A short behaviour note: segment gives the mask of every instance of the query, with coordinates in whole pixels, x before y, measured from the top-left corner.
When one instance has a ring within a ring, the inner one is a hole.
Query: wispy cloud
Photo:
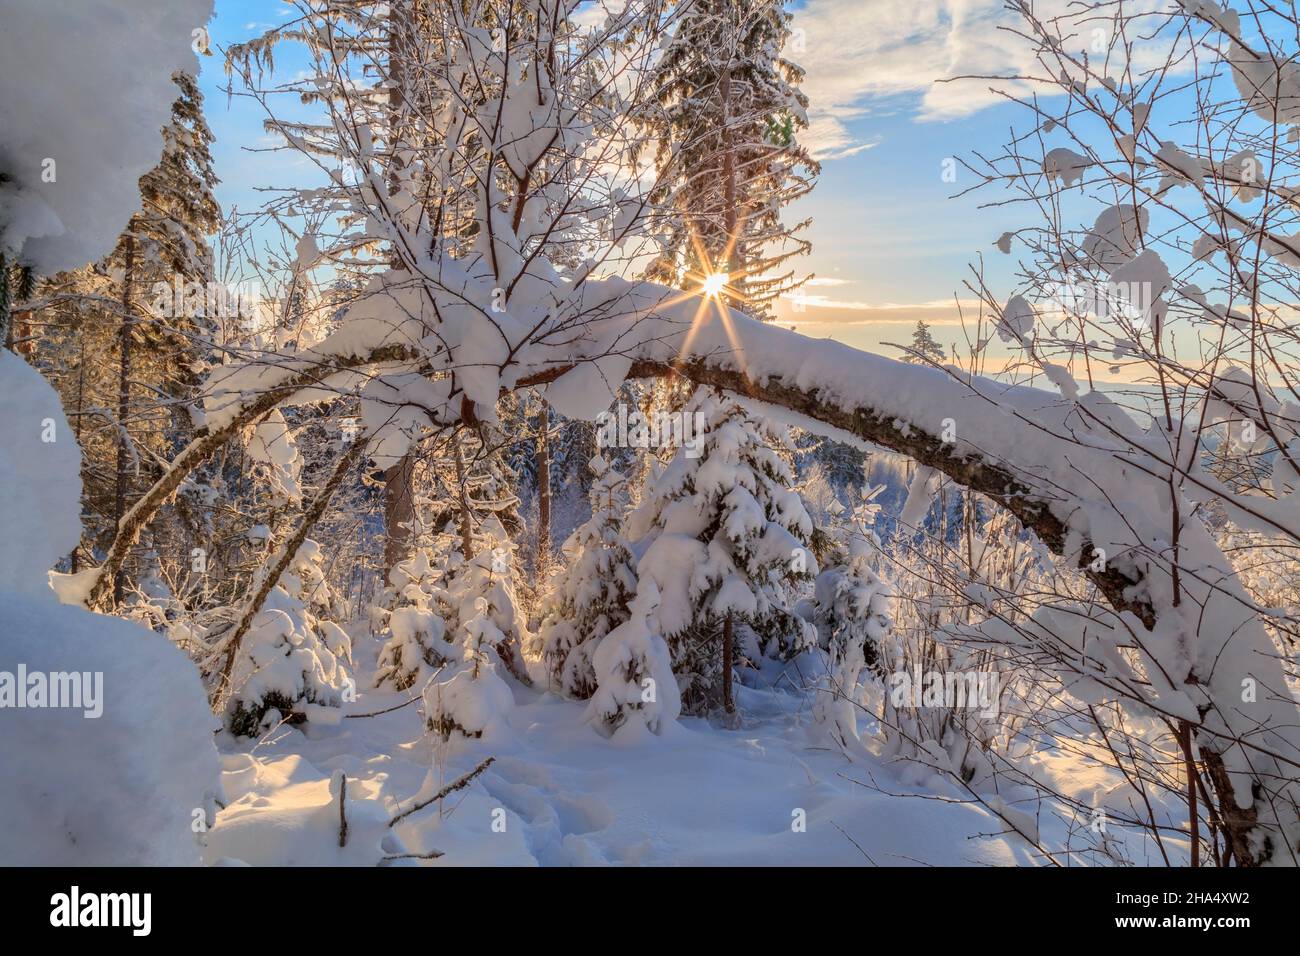
[[[914,325],[919,319],[933,325],[958,325],[979,318],[981,303],[977,300],[962,300],[950,299],[911,303],[876,303],[853,300],[843,300],[815,294],[795,294],[784,298],[778,303],[775,310],[780,321],[800,327],[824,327]]]
[[[1026,29],[1018,13],[1008,10],[1004,0],[808,0],[793,11],[795,32],[785,53],[808,72],[803,87],[810,98],[810,127],[802,139],[820,158],[839,158],[875,144],[858,142],[845,124],[884,107],[886,98],[910,93],[916,100],[908,105],[920,121],[940,121],[966,116],[1002,101],[1001,91],[1017,94],[1046,89],[1020,77],[1044,74],[1031,44],[1017,32]],[[1034,10],[1043,21],[1078,14],[1070,0],[1037,0]],[[1162,0],[1134,0],[1129,14],[1153,11]],[[1101,20],[1071,31],[1081,47]],[[1167,53],[1161,42],[1148,51],[1141,43],[1135,61]],[[994,79],[962,79],[958,77],[990,77]]]
[[[1011,22],[1001,0],[809,0],[794,11],[795,34],[786,52],[807,71],[804,88],[811,100],[810,128],[803,139],[823,158],[843,155],[859,146],[844,124],[866,114],[876,99],[902,94],[918,94],[917,114],[920,119],[938,120],[967,115],[996,101],[985,82],[942,83],[938,81],[965,74],[1006,74],[1029,64],[1030,52],[1024,41],[998,28]]]

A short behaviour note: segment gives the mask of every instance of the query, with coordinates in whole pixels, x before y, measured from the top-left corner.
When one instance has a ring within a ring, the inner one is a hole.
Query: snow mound
[[[218,766],[211,733],[215,727],[198,674],[186,657],[162,637],[133,623],[60,604],[46,581],[47,568],[73,547],[79,537],[80,455],[52,387],[12,353],[0,352],[0,484],[0,525],[7,530],[0,548],[0,807],[4,807],[4,826],[0,828],[0,860],[9,865],[179,865],[199,862],[198,836],[211,816],[210,794],[217,792]],[[52,707],[56,673],[79,676],[77,706]],[[56,440],[41,441],[42,430]]]
[[[107,254],[139,204],[138,178],[158,161],[161,128],[167,121],[177,92],[169,77],[176,70],[198,71],[195,50],[213,8],[212,0],[139,0],[127,5],[115,0],[21,0],[5,4],[0,47],[0,175],[0,247],[43,274],[76,268]]]
[[[47,572],[60,558],[68,554],[80,539],[80,453],[55,393],[38,372],[13,353],[0,349],[0,382],[4,383],[0,436],[0,524],[6,531],[0,542],[0,591],[51,595]]]
[[[219,767],[211,733],[216,727],[195,667],[162,637],[136,624],[57,603],[56,599],[0,592],[0,671],[15,675],[22,664],[28,674],[59,672],[102,675],[92,708],[0,708],[0,807],[4,807],[5,825],[0,828],[0,859],[7,865],[96,866],[188,865],[199,862],[199,836],[212,816],[211,795],[216,793]],[[86,717],[101,706],[102,717]],[[5,697],[0,675],[0,701]]]

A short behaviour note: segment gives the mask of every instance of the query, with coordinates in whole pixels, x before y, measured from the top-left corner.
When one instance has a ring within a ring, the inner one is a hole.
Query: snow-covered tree
[[[637,589],[635,561],[622,536],[622,519],[626,504],[626,479],[598,456],[589,463],[594,476],[590,494],[592,514],[588,521],[577,528],[563,545],[564,567],[549,597],[538,634],[538,649],[546,667],[553,687],[565,695],[581,699],[590,698],[596,687],[596,674],[591,659],[603,638],[629,618],[629,601]]]
[[[446,628],[441,605],[446,562],[452,546],[449,536],[444,536],[442,548],[421,548],[411,557],[395,566],[389,573],[389,592],[385,602],[389,607],[376,606],[372,610],[372,621],[389,635],[380,652],[376,672],[376,686],[390,683],[400,691],[423,682],[455,652],[445,638]]]
[[[340,707],[348,695],[355,693],[355,683],[348,670],[351,663],[351,642],[346,632],[327,616],[333,611],[336,598],[322,571],[323,554],[319,544],[309,539],[298,550],[281,580],[273,589],[237,651],[230,673],[231,690],[226,698],[226,721],[233,734],[250,737],[278,722],[299,723],[309,720],[314,708]]]
[[[691,712],[704,712],[719,704],[732,711],[731,680],[742,626],[753,635],[758,653],[785,658],[810,645],[815,638],[811,628],[793,612],[796,584],[817,572],[809,544],[812,527],[787,463],[777,450],[787,440],[781,429],[750,414],[736,400],[700,390],[684,410],[687,415],[698,416],[704,430],[678,451],[629,520],[629,534],[650,540],[638,565],[638,576],[654,579],[662,600],[654,619],[659,632],[669,640],[684,702]]]
[[[918,320],[916,327],[913,332],[912,339],[906,350],[903,360],[910,363],[919,364],[941,364],[947,360],[947,353],[941,344],[935,339],[930,331],[930,326],[922,320]]]
[[[636,594],[632,599],[627,620],[614,629],[597,645],[590,661],[598,684],[587,709],[588,717],[607,733],[616,733],[625,727],[660,733],[680,715],[681,701],[667,645],[654,628],[653,622],[660,598],[657,587],[651,579],[641,581]]]
[[[880,544],[870,529],[870,509],[855,516],[855,522],[842,524],[831,532],[831,544],[822,562],[824,568],[815,579],[812,609],[820,647],[827,653],[827,672],[824,684],[819,688],[814,713],[841,747],[851,753],[857,740],[857,715],[861,706],[859,683],[867,674],[876,678],[883,676],[881,644],[889,637],[892,626],[892,590],[876,569]]]
[[[805,72],[781,54],[791,35],[790,15],[781,0],[692,0],[681,5],[681,16],[653,76],[659,108],[646,111],[647,126],[658,142],[657,163],[662,176],[655,197],[675,210],[665,229],[661,253],[650,275],[683,287],[699,286],[709,275],[726,273],[729,292],[756,314],[766,314],[772,301],[804,285],[786,264],[811,248],[801,234],[809,222],[788,225],[781,220],[781,208],[811,191],[820,167],[796,138],[807,125],[807,98],[798,87]]]
[[[522,650],[533,641],[519,604],[512,571],[518,559],[516,547],[496,518],[488,518],[480,529],[473,558],[465,559],[454,553],[447,573],[448,583],[438,596],[445,621],[446,640],[454,649],[447,666],[422,689],[428,726],[446,738],[456,733],[475,738],[511,709],[514,699],[506,678],[531,683]]]
[[[82,447],[88,546],[92,549],[112,535],[145,478],[158,471],[154,460],[186,442],[195,425],[190,411],[203,373],[213,360],[211,303],[207,294],[212,267],[208,238],[219,224],[220,210],[212,193],[217,183],[211,154],[212,134],[203,115],[203,98],[193,74],[179,70],[171,77],[178,91],[161,134],[161,160],[138,180],[140,208],[126,226],[112,254],[94,265],[55,274],[39,284],[26,307],[15,312],[15,329],[33,363],[47,371],[73,415],[75,432]],[[164,521],[151,528],[152,549],[165,557],[168,569],[176,569],[198,542],[203,509],[195,498],[182,496]],[[123,601],[129,586],[126,576],[118,575],[116,598]],[[32,334],[26,323],[39,314],[42,334]],[[82,556],[80,547],[70,557],[76,571]]]

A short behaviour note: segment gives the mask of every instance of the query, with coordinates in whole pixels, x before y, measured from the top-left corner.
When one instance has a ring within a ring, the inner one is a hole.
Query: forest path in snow
[[[373,865],[388,855],[407,865],[744,865],[1004,865],[1034,863],[1037,857],[1020,838],[996,835],[1006,827],[954,787],[919,789],[902,784],[893,764],[850,762],[823,742],[811,724],[809,696],[772,686],[739,688],[740,726],[731,730],[700,719],[682,719],[663,735],[626,740],[602,738],[584,719],[585,704],[518,687],[508,730],[490,739],[443,742],[424,730],[418,702],[398,707],[411,693],[370,689],[378,642],[361,626],[353,628],[359,697],[344,708],[345,714],[389,713],[275,729],[257,741],[220,736],[226,805],[207,837],[206,862],[229,864]],[[467,787],[387,828],[386,821],[492,756],[495,762]],[[331,776],[347,775],[348,846],[339,848],[339,810]],[[445,855],[432,861],[417,858],[434,849]]]

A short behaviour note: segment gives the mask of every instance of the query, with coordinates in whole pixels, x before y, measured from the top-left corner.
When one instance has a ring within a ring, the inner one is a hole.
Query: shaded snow
[[[742,727],[730,731],[693,718],[667,725],[664,733],[603,738],[585,719],[583,704],[514,687],[516,702],[505,727],[490,740],[459,740],[448,746],[426,733],[415,705],[329,727],[280,728],[255,745],[224,738],[227,805],[208,837],[207,862],[272,864],[373,865],[385,856],[442,851],[446,855],[430,863],[406,856],[401,865],[1021,865],[1041,862],[1031,848],[961,790],[928,774],[923,786],[904,784],[919,768],[871,757],[850,764],[811,724],[810,697],[773,688],[739,687]],[[435,805],[412,814],[391,830],[381,822],[472,769],[490,755],[497,760],[467,788],[446,798],[442,820]],[[340,771],[348,776],[348,819],[358,821],[347,848],[338,848],[338,805],[329,783]],[[1015,804],[1007,809],[1036,818],[1046,840],[1064,842],[1067,825],[1034,804]],[[366,714],[400,704],[408,694],[366,690],[345,712]],[[1115,782],[1098,767],[1078,780],[1083,800],[1100,799]],[[1067,783],[1078,762],[1063,756],[1039,755],[1054,777]],[[370,666],[378,642],[356,630],[358,653]],[[793,828],[799,809],[806,815],[806,833]]]

